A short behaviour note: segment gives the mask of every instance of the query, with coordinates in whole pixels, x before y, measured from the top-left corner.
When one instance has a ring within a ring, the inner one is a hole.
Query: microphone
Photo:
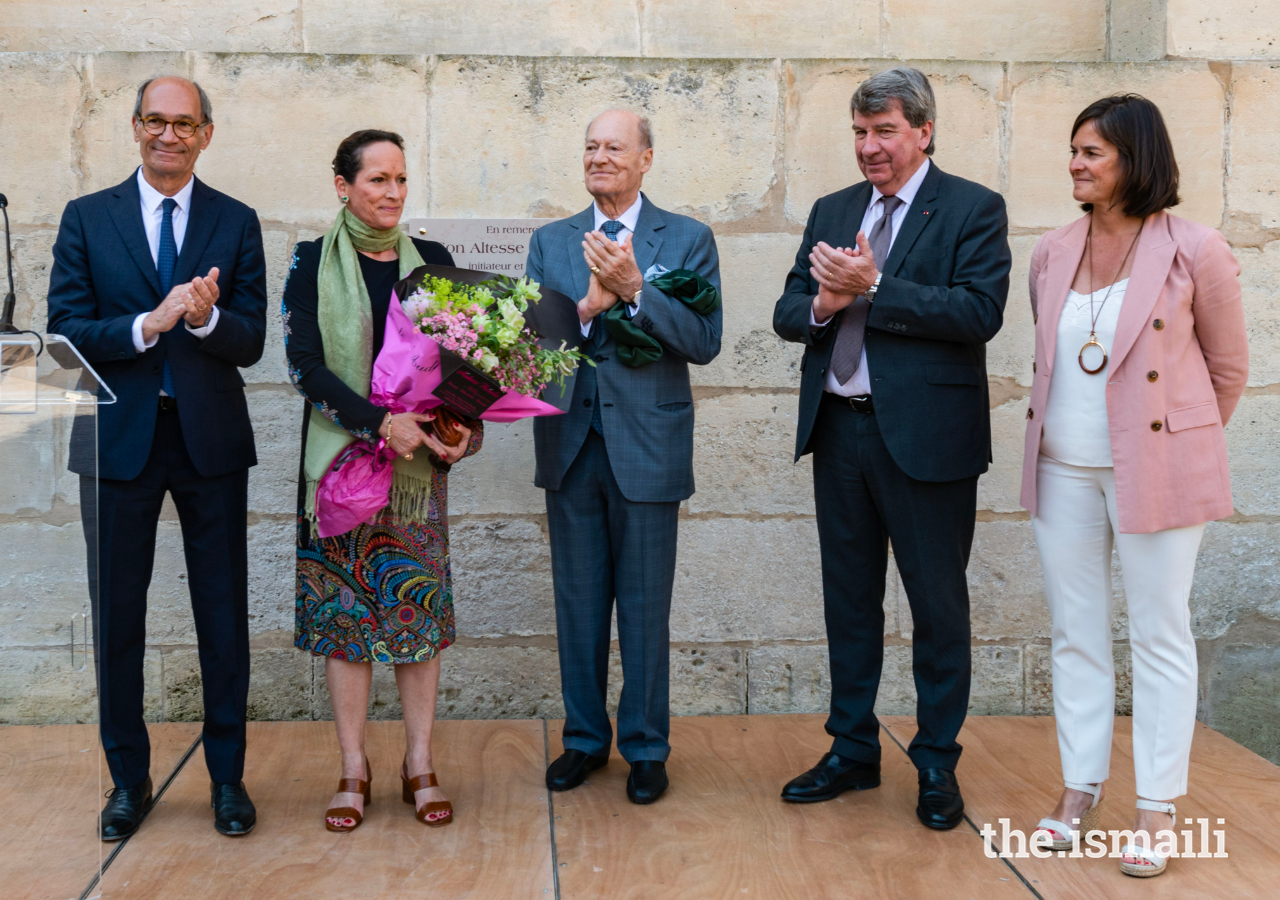
[[[3,213],[5,232],[6,266],[8,281],[8,291],[5,295],[3,305],[0,309],[0,334],[21,333],[13,324],[13,319],[16,302],[9,224],[7,213],[8,200],[4,194],[0,194],[0,209]]]

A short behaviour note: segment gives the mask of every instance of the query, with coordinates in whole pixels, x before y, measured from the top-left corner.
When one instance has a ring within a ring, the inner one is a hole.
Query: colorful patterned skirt
[[[310,524],[300,516],[296,574],[296,616],[295,645],[316,655],[356,662],[414,663],[430,660],[455,640],[444,495],[445,473],[437,472],[426,521],[407,521],[384,508],[373,523],[362,525],[342,535],[321,539],[310,536]]]

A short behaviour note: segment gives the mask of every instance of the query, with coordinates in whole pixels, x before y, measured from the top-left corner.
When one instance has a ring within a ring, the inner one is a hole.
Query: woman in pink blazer
[[[1065,787],[1057,806],[1038,826],[1060,850],[1093,828],[1109,769],[1114,709],[1110,559],[1113,543],[1119,552],[1127,601],[1133,664],[1133,744],[1137,793],[1136,842],[1122,849],[1122,871],[1140,877],[1162,874],[1170,854],[1175,798],[1185,793],[1197,698],[1196,648],[1190,628],[1189,595],[1204,523],[1233,513],[1224,429],[1247,381],[1248,351],[1237,262],[1219,232],[1165,212],[1177,203],[1178,170],[1162,115],[1153,103],[1135,94],[1100,99],[1082,112],[1072,128],[1070,174],[1086,216],[1041,238],[1032,257],[1029,292],[1036,321],[1036,359],[1025,443],[1021,502],[1032,515],[1053,622],[1052,658],[1055,711]]]

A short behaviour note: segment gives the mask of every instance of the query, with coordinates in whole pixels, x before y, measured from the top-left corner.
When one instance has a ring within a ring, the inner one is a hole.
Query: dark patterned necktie
[[[860,365],[870,304],[864,295],[859,295],[845,311],[838,330],[831,360],[831,370],[840,385],[844,385],[854,376]],[[893,213],[902,201],[894,196],[882,196],[884,213],[871,229],[869,243],[877,269],[882,271],[892,243],[892,221]]]
[[[592,429],[603,436],[603,425],[600,411],[601,407],[598,388],[594,398],[591,425]],[[601,225],[600,229],[611,241],[618,242],[617,234],[625,227],[619,220],[608,220]]]
[[[174,235],[172,214],[177,205],[173,198],[165,198],[162,203],[163,212],[157,258],[157,268],[163,297],[167,297],[172,288],[177,256],[176,242]],[[171,397],[176,397],[169,362],[167,356],[163,364],[162,385],[163,391]]]

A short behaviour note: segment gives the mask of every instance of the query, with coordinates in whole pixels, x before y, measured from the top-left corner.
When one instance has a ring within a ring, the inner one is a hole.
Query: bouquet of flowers
[[[441,350],[456,357],[472,371],[466,373],[471,383],[485,383],[474,376],[481,373],[490,379],[488,394],[496,401],[507,393],[535,399],[548,384],[562,385],[584,356],[562,339],[558,347],[544,347],[528,326],[526,313],[543,298],[538,285],[525,278],[496,277],[476,285],[464,284],[426,272],[400,305],[415,329],[435,342]],[[447,443],[456,443],[456,412],[473,418],[484,417],[484,411],[465,401],[457,404],[471,409],[452,410],[449,402],[461,399],[435,385],[432,390],[445,404],[437,408],[436,432]],[[451,375],[442,364],[442,382]],[[524,415],[548,414],[539,410]]]
[[[576,339],[577,317],[574,301],[527,280],[438,266],[422,266],[396,284],[387,315],[383,346],[374,362],[369,401],[394,413],[432,413],[435,417],[429,426],[445,444],[457,444],[463,419],[511,422],[528,417],[561,414],[565,411],[539,398],[543,389],[552,383],[561,387],[582,360],[595,364],[568,343]],[[373,518],[388,501],[395,453],[382,440],[375,445],[356,444],[340,454],[318,485],[316,496],[316,526],[321,537],[339,534]]]

